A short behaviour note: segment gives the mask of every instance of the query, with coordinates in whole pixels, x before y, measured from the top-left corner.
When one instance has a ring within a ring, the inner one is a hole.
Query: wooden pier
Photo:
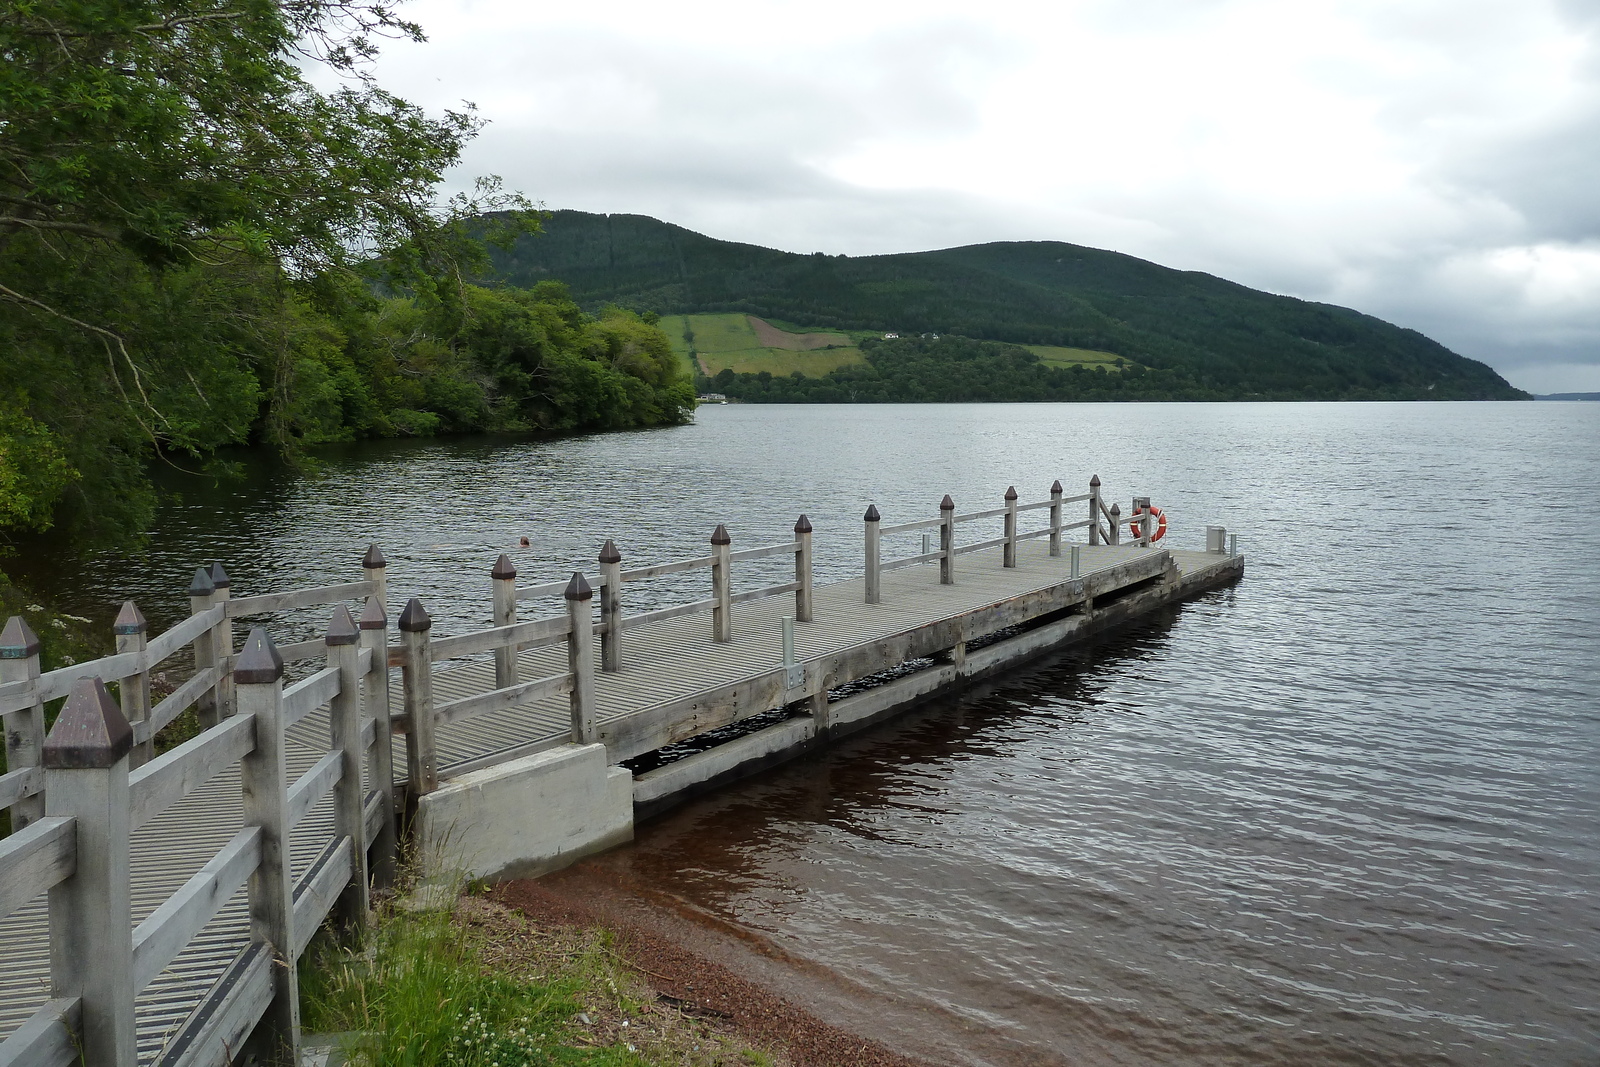
[[[887,526],[872,506],[863,516],[861,576],[814,586],[811,524],[801,515],[787,541],[742,549],[718,526],[703,557],[626,569],[619,549],[605,541],[592,573],[525,585],[504,556],[491,570],[488,629],[440,637],[421,601],[409,600],[390,631],[386,563],[374,547],[357,582],[236,598],[220,565],[195,574],[189,619],[153,638],[131,602],[117,620],[117,654],[40,675],[37,641],[18,618],[0,636],[0,708],[6,723],[8,773],[0,777],[0,807],[10,808],[14,833],[0,842],[0,1067],[85,1063],[121,1066],[238,1063],[241,1051],[293,1057],[299,1041],[295,962],[324,921],[358,927],[368,915],[368,890],[394,881],[398,816],[407,812],[425,862],[485,876],[541,872],[631,836],[633,820],[689,794],[794,755],[969,680],[1240,577],[1244,560],[1221,528],[1208,527],[1206,551],[1169,550],[1156,539],[1164,519],[1141,497],[1124,517],[1091,479],[1088,494],[1022,503],[1013,488],[995,509],[960,515],[947,496],[935,516]],[[694,571],[707,572],[708,598],[652,611],[630,610],[641,582]],[[636,775],[618,764],[750,719],[765,725]],[[269,634],[275,613],[328,605],[326,639],[278,645]],[[793,580],[740,592],[741,564],[768,557],[794,560]],[[151,672],[180,659],[193,663],[175,693],[152,703]],[[159,756],[156,741],[191,707],[205,729]],[[1003,524],[1003,536],[961,544],[962,529],[980,521]],[[923,551],[885,559],[885,548],[922,538]],[[241,619],[266,620],[237,644]],[[45,705],[66,699],[48,734]],[[304,678],[286,685],[284,665],[300,663]]]

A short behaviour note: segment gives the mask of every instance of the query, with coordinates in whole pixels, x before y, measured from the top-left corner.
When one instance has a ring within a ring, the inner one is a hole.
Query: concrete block
[[[427,879],[533,877],[565,866],[577,860],[633,838],[633,793],[631,773],[625,768],[608,766],[605,745],[566,745],[446,780],[437,790],[419,798],[416,831]]]

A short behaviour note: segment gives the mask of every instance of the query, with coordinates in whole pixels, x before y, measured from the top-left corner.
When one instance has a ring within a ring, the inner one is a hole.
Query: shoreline
[[[936,1067],[969,1061],[927,1054],[956,1049],[900,1051],[865,1032],[883,1007],[879,997],[814,966],[787,957],[768,942],[730,932],[717,931],[610,877],[598,865],[587,862],[542,878],[504,882],[488,890],[488,898],[520,913],[540,932],[572,926],[610,930],[622,957],[664,1002],[796,1067]]]

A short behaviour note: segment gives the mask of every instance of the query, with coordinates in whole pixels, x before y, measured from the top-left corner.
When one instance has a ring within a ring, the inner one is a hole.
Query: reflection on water
[[[1207,522],[1239,530],[1250,558],[1247,580],[1151,622],[934,705],[819,755],[694,802],[642,828],[638,842],[606,860],[713,916],[768,937],[790,952],[977,1026],[965,1040],[971,1063],[1600,1063],[1600,896],[1595,893],[1600,785],[1600,530],[1586,513],[1600,493],[1600,404],[717,408],[684,429],[539,443],[485,442],[363,445],[330,455],[319,480],[264,474],[248,485],[186,495],[165,512],[148,558],[97,560],[56,580],[72,603],[104,609],[129,587],[154,611],[180,611],[188,567],[221,557],[243,591],[350,576],[368,538],[385,545],[397,595],[423,594],[448,631],[488,619],[487,568],[504,549],[531,578],[557,578],[614,536],[631,563],[697,554],[715,522],[729,522],[737,547],[783,540],[798,510],[811,513],[823,575],[844,575],[857,563],[860,511],[875,500],[890,523],[929,514],[946,490],[964,507],[993,506],[1010,482],[1027,497],[1098,471],[1117,500],[1148,491],[1173,519],[1176,544],[1198,548]]]

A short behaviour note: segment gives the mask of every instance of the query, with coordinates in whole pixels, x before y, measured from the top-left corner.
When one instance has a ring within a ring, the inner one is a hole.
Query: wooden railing
[[[888,570],[938,562],[941,584],[954,584],[956,556],[1001,546],[1003,568],[1017,567],[1017,543],[1036,538],[1049,537],[1049,556],[1061,556],[1064,532],[1088,528],[1089,544],[1119,544],[1122,527],[1136,520],[1122,518],[1118,504],[1107,508],[1101,500],[1099,476],[1092,477],[1088,493],[1066,498],[1059,480],[1052,485],[1049,499],[1020,505],[1015,487],[1007,488],[1002,507],[959,515],[949,494],[943,497],[939,517],[883,526],[877,506],[871,504],[864,515],[865,603],[881,603],[881,574]],[[882,556],[882,539],[889,536],[937,530],[940,544],[934,549],[925,533],[922,552],[885,560]],[[959,524],[1004,517],[1004,535],[965,544],[956,543]],[[1019,520],[1023,513],[1049,508],[1048,524],[1040,529],[1019,533]],[[1065,505],[1086,502],[1089,506],[1089,517],[1081,522],[1064,523]],[[1154,529],[1148,510],[1148,498],[1143,498],[1146,510],[1140,514],[1146,526],[1140,535],[1141,544],[1148,546]],[[1078,550],[1073,547],[1073,578],[1078,576],[1080,564]],[[1100,525],[1103,516],[1109,525]]]
[[[190,616],[154,638],[148,636],[148,621],[133,600],[124,603],[113,625],[116,654],[40,673],[39,640],[21,616],[9,618],[0,637],[0,709],[6,736],[7,773],[0,776],[0,809],[9,808],[13,832],[40,816],[46,804],[39,761],[45,734],[45,705],[66,696],[76,681],[94,677],[117,689],[121,712],[131,726],[135,746],[130,758],[135,769],[154,758],[158,736],[187,710],[195,709],[202,730],[217,725],[233,711],[233,619],[334,604],[357,599],[368,600],[379,621],[384,617],[386,561],[376,545],[370,546],[362,560],[362,581],[235,598],[230,597],[231,581],[220,563],[197,569],[189,587]],[[152,675],[159,670],[176,672],[192,665],[188,677],[152,707]],[[285,664],[324,656],[322,638],[283,646],[278,650]]]
[[[403,669],[405,702],[392,724],[407,735],[408,783],[414,796],[434,791],[440,782],[435,731],[444,725],[505,710],[539,698],[567,695],[573,743],[586,744],[595,741],[594,636],[601,637],[600,670],[615,673],[623,668],[623,634],[636,627],[695,614],[711,613],[711,640],[723,644],[732,640],[732,607],[741,603],[794,593],[796,621],[810,622],[813,614],[812,526],[803,514],[794,525],[794,541],[733,552],[729,532],[720,523],[710,537],[710,555],[623,570],[621,553],[610,539],[598,554],[599,573],[593,580],[579,572],[566,581],[519,587],[514,563],[502,554],[491,571],[493,628],[456,636],[434,639],[431,618],[422,602],[412,598],[400,616],[401,645],[392,652],[391,661]],[[625,613],[623,591],[627,584],[695,570],[710,570],[711,597],[630,615]],[[439,704],[433,696],[433,669],[437,662],[487,653],[495,657],[495,689]],[[794,581],[737,592],[733,590],[733,564],[784,555],[794,557]],[[527,681],[520,679],[519,652],[564,643],[568,648],[567,671]],[[557,596],[566,600],[565,615],[519,621],[518,603]],[[600,619],[595,621],[592,602],[596,588],[600,593]],[[499,755],[508,760],[521,752],[515,748]]]
[[[366,921],[369,845],[388,850],[377,863],[393,869],[393,802],[387,765],[386,639],[381,606],[374,596],[359,624],[339,605],[321,643],[326,665],[294,685],[284,685],[284,658],[264,630],[255,628],[231,665],[233,715],[160,756],[135,766],[138,734],[95,671],[80,671],[39,752],[44,812],[0,843],[0,919],[48,893],[52,999],[0,1045],[0,1064],[40,1067],[78,1063],[131,1067],[138,1061],[134,1000],[247,884],[251,942],[162,1051],[161,1067],[228,1061],[253,1031],[286,1056],[298,1057],[297,959],[330,912],[347,925]],[[234,766],[239,769],[243,828],[135,928],[131,925],[132,833]],[[295,781],[287,773],[285,735],[295,723],[326,707],[330,740],[327,753]],[[308,811],[331,796],[334,825],[315,862],[297,879],[290,876],[289,834]],[[214,604],[144,648],[110,672],[124,679],[173,647],[216,626],[225,613]],[[62,672],[50,672],[32,688],[40,700],[67,683]],[[375,787],[362,793],[364,769]]]

